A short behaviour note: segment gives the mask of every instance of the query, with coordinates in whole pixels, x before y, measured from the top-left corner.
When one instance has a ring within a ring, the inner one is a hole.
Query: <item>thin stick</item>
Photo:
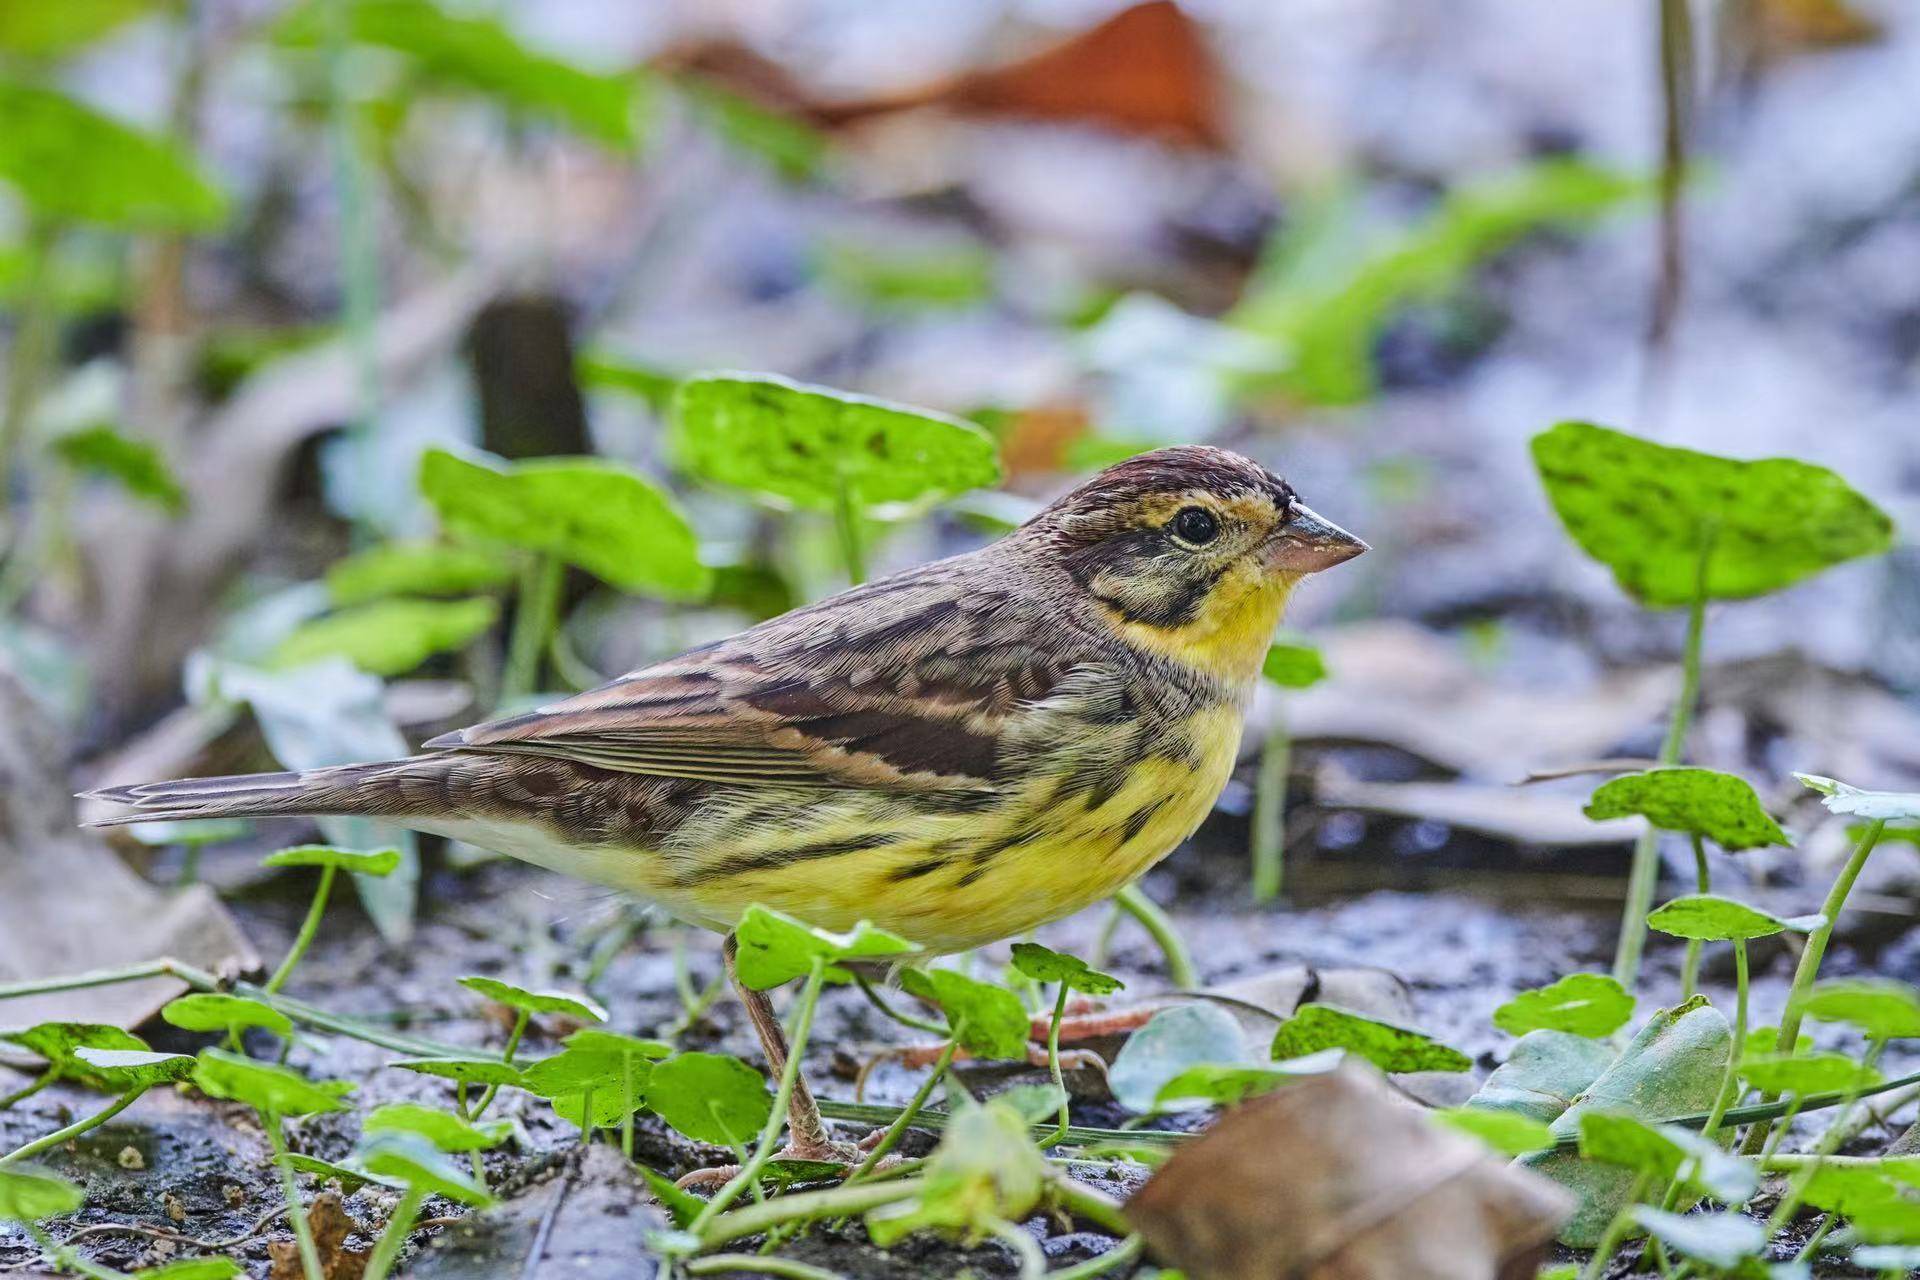
[[[1199,975],[1188,948],[1171,918],[1147,897],[1136,881],[1121,890],[1112,898],[1116,906],[1137,921],[1149,934],[1160,948],[1165,958],[1173,985],[1182,989],[1200,986]]]
[[[306,916],[287,955],[265,985],[265,991],[276,994],[284,985],[316,936],[324,914],[335,878],[337,868],[331,864],[322,867],[320,879]]]

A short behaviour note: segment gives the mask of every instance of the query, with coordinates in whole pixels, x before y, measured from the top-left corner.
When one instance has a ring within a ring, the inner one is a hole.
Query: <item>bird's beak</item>
[[[1279,572],[1303,576],[1330,568],[1353,558],[1370,549],[1368,544],[1305,506],[1295,503],[1286,524],[1268,550],[1268,566]]]

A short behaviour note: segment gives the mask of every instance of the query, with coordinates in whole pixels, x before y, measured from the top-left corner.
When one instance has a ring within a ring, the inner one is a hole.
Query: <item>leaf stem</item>
[[[0,1098],[0,1111],[5,1111],[33,1096],[54,1082],[58,1074],[57,1069],[50,1067],[30,1083],[14,1093]]]
[[[45,374],[56,353],[57,324],[53,265],[60,231],[50,222],[36,218],[26,235],[27,270],[0,414],[0,551],[5,550],[12,471]]]
[[[687,1229],[698,1236],[721,1211],[753,1183],[772,1156],[778,1135],[787,1118],[787,1111],[798,1082],[801,1061],[824,980],[826,960],[816,955],[800,998],[773,1108],[752,1155],[735,1177],[718,1190]]]
[[[276,994],[285,984],[315,938],[325,912],[338,868],[332,865],[322,866],[320,878],[305,918],[286,956],[265,985],[265,991]]]
[[[1020,1262],[1020,1280],[1040,1280],[1046,1274],[1046,1260],[1038,1242],[1028,1233],[1015,1224],[999,1218],[993,1218],[987,1225],[988,1233],[1010,1248]]]
[[[0,1167],[24,1160],[61,1145],[111,1120],[138,1100],[152,1086],[142,1083],[124,1093],[105,1109],[22,1146],[0,1158]]]
[[[1777,1039],[1778,1051],[1789,1056],[1796,1055],[1804,1002],[1815,980],[1847,897],[1884,831],[1885,820],[1875,820],[1870,824],[1831,887],[1822,909],[1822,923],[1810,933],[1799,960],[1783,1012]],[[1742,1150],[1749,1155],[1763,1150],[1770,1124],[1763,1122],[1751,1129]],[[1763,1102],[1772,1103],[1774,1095],[1763,1097]]]
[[[952,1035],[952,1028],[902,1012],[887,1002],[883,996],[873,987],[869,978],[855,969],[853,975],[856,984],[871,1003],[881,1012],[891,1019],[907,1027],[946,1039]]]
[[[1729,1108],[1739,1093],[1739,1066],[1743,1055],[1749,1020],[1749,966],[1746,939],[1736,938],[1732,940],[1736,970],[1736,1009],[1730,1053],[1722,1085],[1701,1131],[1703,1136],[1710,1139],[1715,1136]]]
[[[1284,871],[1286,802],[1291,758],[1291,735],[1283,714],[1276,708],[1274,722],[1264,742],[1257,774],[1252,821],[1252,891],[1255,902],[1270,902],[1281,893]]]
[[[259,1114],[274,1156],[286,1204],[289,1221],[295,1236],[305,1280],[324,1280],[324,1273],[308,1221],[302,1210],[278,1114],[262,1110]]]
[[[877,1180],[782,1196],[725,1213],[698,1231],[703,1246],[711,1246],[762,1233],[783,1222],[860,1213],[918,1196],[919,1188],[913,1180]]]
[[[1144,1249],[1144,1239],[1136,1233],[1123,1238],[1116,1246],[1093,1258],[1049,1274],[1048,1280],[1090,1280],[1126,1265],[1140,1256]]]
[[[1642,1172],[1637,1177],[1626,1200],[1609,1222],[1594,1252],[1581,1276],[1581,1280],[1598,1280],[1606,1274],[1608,1264],[1631,1228],[1633,1221],[1633,1210],[1648,1190],[1653,1176]]]
[[[516,1012],[516,1017],[502,1056],[502,1061],[510,1065],[527,1028],[530,1018],[530,1010],[521,1009]],[[490,1084],[473,1111],[473,1118],[477,1120],[490,1106],[500,1087],[498,1083]],[[583,1122],[588,1119],[583,1110]]]
[[[834,517],[844,562],[850,582],[856,586],[866,580],[866,567],[862,531],[860,525],[860,513],[853,500],[851,489],[844,475],[839,475],[836,483]]]
[[[498,702],[504,705],[526,697],[535,692],[541,673],[541,663],[549,638],[557,625],[565,566],[557,557],[542,554],[523,570],[509,644],[509,649]]]
[[[951,1064],[959,1047],[957,1039],[947,1042],[927,1076],[900,1114],[886,1130],[880,1141],[846,1180],[850,1183],[857,1181],[870,1173],[899,1141],[926,1103],[932,1092]]]
[[[1200,986],[1200,979],[1189,950],[1172,919],[1144,893],[1136,881],[1121,889],[1113,898],[1116,906],[1137,921],[1149,934],[1160,948],[1165,958],[1172,984],[1178,988],[1194,988]]]
[[[1637,984],[1647,929],[1646,918],[1651,908],[1659,874],[1659,831],[1648,824],[1634,846],[1621,928],[1612,975],[1631,992]],[[1682,685],[1659,756],[1661,767],[1679,764],[1700,690],[1707,577],[1715,539],[1710,531],[1702,539],[1697,561],[1694,593],[1690,604],[1682,670]]]
[[[1682,969],[1682,1000],[1690,999],[1695,994],[1703,945],[1702,939],[1688,939]],[[1711,893],[1711,872],[1704,845],[1703,837],[1696,833],[1691,833],[1691,842],[1695,860],[1697,892],[1704,895]]]
[[[409,1185],[377,1243],[364,1273],[363,1280],[384,1280],[399,1252],[403,1247],[427,1193],[423,1187]]]
[[[683,1267],[690,1275],[705,1275],[737,1272],[775,1277],[779,1280],[845,1280],[840,1273],[795,1260],[774,1256],[755,1254],[730,1253],[711,1255],[684,1263]]]
[[[1768,1231],[1770,1235],[1778,1232],[1791,1222],[1816,1174],[1824,1163],[1831,1159],[1843,1136],[1842,1126],[1836,1123],[1827,1128],[1811,1154],[1811,1158],[1792,1181],[1768,1222]],[[1886,1046],[1886,1038],[1871,1040],[1862,1063],[1869,1071],[1876,1065]],[[1851,1107],[1864,1091],[1857,1085],[1848,1094],[1842,1107]],[[1865,1079],[1867,1073],[1863,1071],[1856,1079]]]
[[[1054,1085],[1061,1095],[1057,1128],[1054,1134],[1038,1143],[1043,1151],[1064,1141],[1070,1127],[1070,1105],[1064,1082],[1059,1053],[1059,1040],[1060,1030],[1071,988],[1067,982],[1061,981],[1050,1018],[1047,1043],[1049,1071]]]

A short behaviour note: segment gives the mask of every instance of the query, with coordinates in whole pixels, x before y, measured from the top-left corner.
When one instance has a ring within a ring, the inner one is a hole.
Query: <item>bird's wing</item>
[[[1075,663],[1060,645],[1059,629],[1038,625],[1011,593],[954,591],[936,580],[870,587],[770,621],[721,643],[642,670],[533,712],[478,725],[428,742],[427,748],[553,755],[616,771],[744,785],[787,784],[921,791],[990,791],[999,777],[1010,729],[1059,687]]]

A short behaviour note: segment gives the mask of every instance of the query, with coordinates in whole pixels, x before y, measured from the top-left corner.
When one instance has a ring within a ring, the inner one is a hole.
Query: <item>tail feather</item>
[[[403,809],[407,785],[423,760],[417,758],[342,766],[298,772],[264,773],[187,779],[108,787],[81,794],[80,799],[125,807],[126,812],[87,817],[84,826],[106,827],[145,822],[210,818],[291,815],[363,815],[398,816]]]

